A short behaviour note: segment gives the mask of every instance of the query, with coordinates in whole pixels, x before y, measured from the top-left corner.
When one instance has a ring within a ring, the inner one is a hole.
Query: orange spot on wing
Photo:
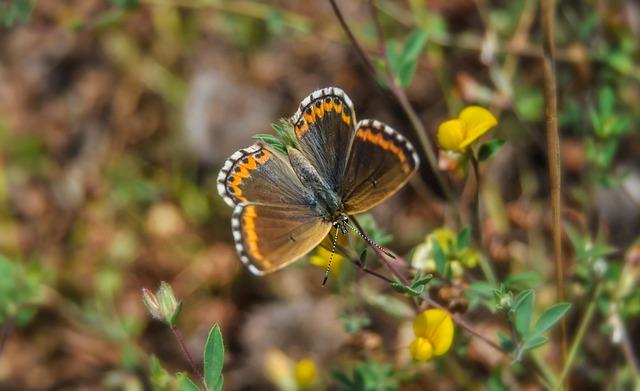
[[[411,167],[406,163],[406,157],[404,151],[396,144],[391,140],[386,140],[382,133],[375,133],[370,129],[361,129],[357,132],[356,137],[364,141],[375,145],[380,147],[384,150],[389,151],[395,155],[402,164],[402,170],[407,174],[411,171]]]
[[[318,118],[322,118],[324,114],[323,106],[321,104],[318,108],[314,103],[313,108],[313,109],[316,119]]]
[[[347,125],[351,125],[351,116],[346,114],[343,111],[341,116],[344,123],[345,122]]]

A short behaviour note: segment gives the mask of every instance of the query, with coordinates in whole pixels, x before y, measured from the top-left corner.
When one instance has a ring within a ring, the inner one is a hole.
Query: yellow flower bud
[[[303,359],[297,363],[294,370],[296,383],[300,389],[307,389],[316,382],[317,374],[317,368],[313,360],[309,359]]]
[[[414,321],[413,326],[415,337],[425,339],[431,344],[433,351],[433,356],[438,356],[442,355],[448,351],[452,345],[454,333],[454,328],[453,321],[448,311],[433,308],[425,311],[418,315]]]
[[[439,126],[437,134],[439,144],[442,149],[452,151],[461,152],[465,152],[468,146],[475,141],[492,128],[497,125],[497,120],[493,114],[488,110],[478,106],[471,106],[464,109],[460,114],[458,118],[446,121]]]
[[[323,247],[319,246],[316,251],[314,255],[311,256],[310,260],[310,264],[326,269],[330,259],[331,255],[330,251]],[[330,273],[334,278],[340,275],[343,263],[344,257],[338,253],[334,253],[331,262],[331,268]]]
[[[413,359],[416,361],[427,361],[431,359],[433,355],[433,347],[431,343],[428,339],[424,338],[417,338],[409,345],[409,350]]]

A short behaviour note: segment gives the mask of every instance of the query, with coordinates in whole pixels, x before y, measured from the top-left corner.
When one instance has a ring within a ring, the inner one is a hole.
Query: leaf
[[[538,336],[551,328],[567,313],[571,306],[571,303],[558,303],[546,309],[538,319],[534,327],[532,335]]]
[[[211,328],[205,345],[204,354],[204,376],[207,389],[212,390],[217,390],[216,386],[218,385],[222,376],[222,372],[224,357],[224,347],[222,334],[219,325],[216,324]]]
[[[427,284],[433,279],[433,275],[431,274],[427,274],[426,276],[422,276],[421,273],[417,273],[419,274],[416,274],[413,281],[412,282],[411,287],[415,289],[416,288],[420,286],[423,286]]]
[[[409,37],[408,37],[403,49],[402,57],[405,61],[418,58],[418,57],[422,52],[427,42],[428,34],[426,30],[418,29],[413,31]]]
[[[270,134],[255,134],[253,138],[271,146],[280,152],[286,154],[287,152],[285,143],[283,142],[275,136]]]
[[[514,314],[514,321],[516,330],[521,337],[524,338],[528,335],[530,325],[532,312],[533,312],[534,300],[535,295],[533,290],[529,289],[521,292],[516,297],[512,307]]]
[[[366,264],[367,258],[367,248],[364,248],[359,257],[360,266],[364,268]]]
[[[499,139],[493,139],[484,144],[480,146],[478,153],[478,161],[482,161],[486,160],[497,153],[502,147],[505,143],[505,140]]]
[[[439,244],[434,238],[432,241],[432,245],[436,266],[436,270],[440,276],[446,276],[446,257]]]
[[[515,348],[516,346],[513,340],[507,335],[499,331],[497,333],[499,344],[504,350],[508,352],[512,352]]]
[[[176,378],[178,383],[178,386],[177,390],[180,391],[200,391],[199,387],[189,378],[187,374],[180,372],[176,374]]]
[[[548,338],[544,336],[536,335],[525,340],[518,354],[517,360],[519,360],[522,355],[529,351],[539,347],[547,343],[548,342]]]
[[[390,283],[391,287],[396,291],[400,293],[405,294],[412,296],[418,296],[424,292],[424,285],[420,285],[419,287],[410,287],[405,285],[400,282],[396,281]]]
[[[222,374],[218,380],[218,381],[214,387],[214,391],[222,391],[224,382],[224,377]]]
[[[470,243],[471,233],[469,227],[464,227],[459,233],[457,237],[456,243],[456,247],[458,251],[460,251],[468,247],[469,243]]]
[[[541,276],[535,272],[524,272],[522,273],[515,273],[507,277],[504,282],[505,285],[511,288],[517,287],[522,285],[527,286],[534,282],[541,280]]]
[[[397,74],[394,73],[401,87],[406,88],[409,86],[415,72],[419,56],[423,51],[427,41],[428,34],[426,30],[418,29],[411,33],[406,42],[400,55],[399,62],[397,69]]]

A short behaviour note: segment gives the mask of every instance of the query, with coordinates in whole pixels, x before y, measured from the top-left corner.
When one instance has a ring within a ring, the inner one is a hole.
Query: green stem
[[[480,222],[480,204],[479,200],[480,196],[481,179],[479,171],[479,164],[477,159],[475,153],[471,147],[469,147],[467,154],[470,160],[472,167],[474,175],[475,181],[475,186],[474,197],[472,205],[472,212],[471,221],[473,236],[477,244],[480,245],[482,242],[482,232]]]
[[[575,360],[578,349],[580,346],[593,317],[597,304],[598,299],[602,291],[603,283],[598,283],[593,296],[589,304],[585,313],[580,322],[578,330],[571,345],[566,361],[554,389],[557,390],[562,387],[568,374],[572,367]]]

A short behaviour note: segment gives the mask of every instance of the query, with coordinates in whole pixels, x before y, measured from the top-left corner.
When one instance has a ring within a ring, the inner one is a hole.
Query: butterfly
[[[345,224],[349,216],[364,212],[380,204],[399,190],[416,171],[419,165],[418,155],[409,141],[394,129],[376,120],[365,119],[357,122],[352,102],[344,91],[335,86],[316,90],[303,99],[294,115],[288,119],[289,128],[287,132],[291,141],[284,150],[260,141],[231,155],[221,169],[217,178],[217,190],[226,203],[233,208],[231,224],[235,247],[241,260],[253,274],[262,275],[278,270],[302,257],[322,242],[333,227],[339,228]]]

